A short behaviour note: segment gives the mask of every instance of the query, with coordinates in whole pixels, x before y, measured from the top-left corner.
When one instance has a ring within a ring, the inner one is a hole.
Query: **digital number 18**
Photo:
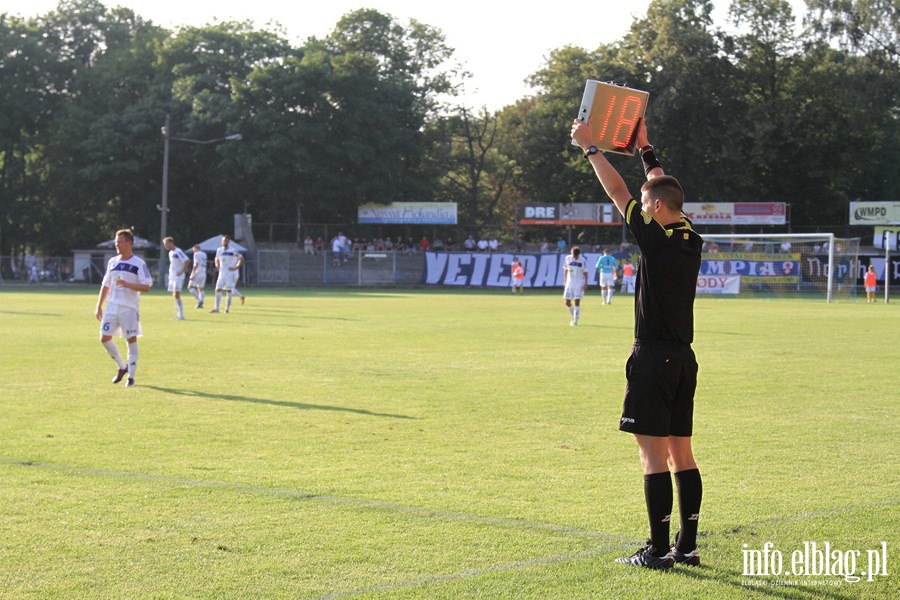
[[[642,100],[638,96],[630,95],[622,97],[621,108],[616,112],[617,101],[621,98],[615,95],[610,95],[607,107],[604,113],[603,120],[598,139],[602,143],[609,143],[612,147],[627,148],[632,140],[634,130],[642,111]],[[615,126],[608,141],[606,135],[610,128],[610,121],[615,111],[617,115],[613,122]]]

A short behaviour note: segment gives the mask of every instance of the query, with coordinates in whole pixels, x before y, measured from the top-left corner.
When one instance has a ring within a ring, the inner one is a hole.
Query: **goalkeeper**
[[[626,366],[627,383],[619,429],[635,436],[643,469],[645,502],[650,523],[650,538],[645,546],[629,557],[617,558],[616,562],[654,569],[669,569],[674,563],[700,565],[696,542],[702,493],[701,478],[691,448],[693,404],[698,366],[691,345],[693,338],[693,305],[701,259],[702,240],[683,213],[683,191],[677,179],[665,174],[652,146],[648,144],[647,130],[642,119],[636,130],[637,142],[647,181],[642,185],[640,202],[633,199],[620,175],[595,146],[588,126],[575,120],[570,135],[592,166],[605,191],[623,216],[640,249],[640,257],[635,295],[635,341]],[[669,525],[674,500],[670,466],[676,481],[680,515],[680,531],[670,548]]]

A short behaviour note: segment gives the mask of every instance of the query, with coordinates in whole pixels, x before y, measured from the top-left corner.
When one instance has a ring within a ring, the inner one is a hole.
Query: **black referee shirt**
[[[693,343],[693,304],[696,292],[696,283],[701,264],[702,237],[694,231],[690,220],[683,216],[679,222],[661,226],[648,215],[644,214],[640,203],[632,198],[625,209],[626,224],[634,236],[641,251],[635,293],[635,340],[640,341],[659,341],[689,344]]]

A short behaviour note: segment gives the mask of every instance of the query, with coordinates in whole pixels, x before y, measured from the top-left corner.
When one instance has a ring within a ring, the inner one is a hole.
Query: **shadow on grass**
[[[331,315],[320,316],[312,315],[302,312],[304,307],[300,306],[293,308],[261,308],[254,306],[252,307],[242,307],[239,312],[244,312],[247,316],[268,315],[283,315],[294,316],[302,319],[311,320],[343,321],[352,322],[363,322],[364,319],[345,317],[347,316],[329,316]]]
[[[358,409],[336,406],[299,403],[242,396],[225,394],[217,394],[149,385],[143,387],[165,393],[179,396],[196,397],[220,400],[244,402],[307,410],[315,410],[345,412],[368,416],[413,420],[417,417],[395,414],[374,412],[362,409]]]
[[[1,310],[0,314],[6,314],[20,316],[30,316],[53,317],[62,317],[62,314],[52,313],[44,313],[23,311],[19,311]]]
[[[687,577],[692,579],[709,581],[724,585],[732,586],[735,590],[734,597],[759,597],[780,598],[788,600],[795,600],[817,598],[826,598],[834,600],[850,600],[859,594],[843,593],[828,585],[814,586],[790,583],[793,576],[767,578],[747,576],[731,571],[727,571],[701,566],[699,567],[679,567],[669,571],[673,575]],[[827,582],[824,578],[822,584]]]

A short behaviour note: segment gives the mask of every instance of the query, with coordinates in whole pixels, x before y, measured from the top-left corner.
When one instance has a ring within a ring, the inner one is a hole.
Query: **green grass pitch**
[[[290,291],[248,289],[248,302],[226,315],[197,310],[186,293],[187,321],[175,322],[172,299],[157,288],[142,298],[143,328],[136,388],[111,385],[116,366],[99,345],[95,289],[68,290],[0,288],[0,597],[18,598],[854,598],[900,598],[898,438],[900,308],[897,304],[698,298],[695,309],[700,380],[695,411],[695,452],[705,481],[700,543],[703,565],[659,574],[612,563],[615,557],[632,553],[647,537],[642,481],[634,440],[617,429],[633,325],[632,299],[619,294],[605,307],[596,292],[585,297],[581,325],[572,328],[560,293],[426,290]],[[804,543],[829,544],[849,570],[851,551],[861,551],[855,573],[867,570],[867,551],[886,549],[885,574],[853,583],[840,576],[746,575],[747,550],[762,550],[767,542],[782,555],[785,572]]]

